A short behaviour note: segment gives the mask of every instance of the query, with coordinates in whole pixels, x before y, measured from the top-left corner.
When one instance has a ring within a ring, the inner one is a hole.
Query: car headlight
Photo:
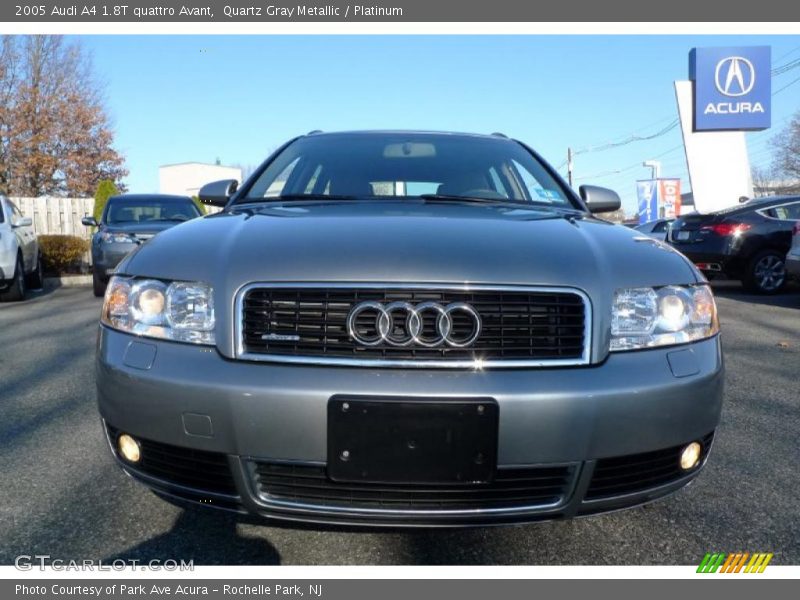
[[[616,290],[612,311],[610,351],[630,350],[686,343],[710,337],[719,332],[716,307],[712,291],[708,285],[666,286],[658,288],[633,288]]]
[[[115,329],[138,335],[199,344],[215,344],[214,328],[215,324],[213,289],[209,284],[197,282],[165,282],[153,279],[141,279],[113,276],[108,284],[101,316],[101,322]]]
[[[120,233],[108,232],[104,231],[99,234],[99,238],[101,242],[106,243],[137,243],[136,239],[130,235],[125,233]]]

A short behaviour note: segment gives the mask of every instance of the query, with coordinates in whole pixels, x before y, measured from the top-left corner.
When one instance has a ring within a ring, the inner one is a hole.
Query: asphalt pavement
[[[95,405],[93,360],[100,304],[88,288],[63,288],[40,294],[22,303],[0,305],[0,564],[12,564],[18,555],[48,554],[53,559],[185,559],[198,564],[697,564],[706,551],[775,552],[772,564],[800,564],[800,441],[800,289],[772,298],[748,295],[736,283],[715,284],[721,316],[727,373],[727,393],[721,423],[707,468],[693,484],[673,496],[644,507],[601,516],[512,527],[454,530],[379,532],[290,529],[211,510],[183,510],[166,503],[120,472],[109,453]]]

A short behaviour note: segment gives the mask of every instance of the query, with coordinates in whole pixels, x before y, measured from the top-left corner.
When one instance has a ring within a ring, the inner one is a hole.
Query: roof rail
[[[508,139],[508,137],[506,134],[499,132],[494,132],[490,135],[497,137],[505,138]]]
[[[305,135],[314,135],[318,134],[323,133],[323,131],[318,129],[310,131]]]

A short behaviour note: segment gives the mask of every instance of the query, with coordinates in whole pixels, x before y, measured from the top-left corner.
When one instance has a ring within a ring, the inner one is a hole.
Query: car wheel
[[[42,290],[44,282],[42,259],[40,254],[37,257],[36,269],[27,276],[27,286],[29,290]]]
[[[93,280],[93,292],[95,297],[103,297],[105,293],[107,285],[105,282],[103,282],[98,273],[95,271],[92,278]]]
[[[767,250],[757,254],[750,262],[744,283],[747,288],[755,292],[763,294],[774,294],[780,292],[785,286],[787,278],[785,259],[779,252],[772,250]]]
[[[19,256],[17,259],[13,280],[9,288],[0,294],[0,300],[7,301],[19,301],[24,299],[25,293],[25,278],[22,260]]]

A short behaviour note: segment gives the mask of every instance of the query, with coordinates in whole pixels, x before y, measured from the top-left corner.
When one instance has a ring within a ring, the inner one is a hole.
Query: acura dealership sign
[[[690,77],[694,83],[694,131],[721,130],[759,130],[769,128],[771,121],[771,59],[770,46],[751,47],[694,48],[690,55]]]

